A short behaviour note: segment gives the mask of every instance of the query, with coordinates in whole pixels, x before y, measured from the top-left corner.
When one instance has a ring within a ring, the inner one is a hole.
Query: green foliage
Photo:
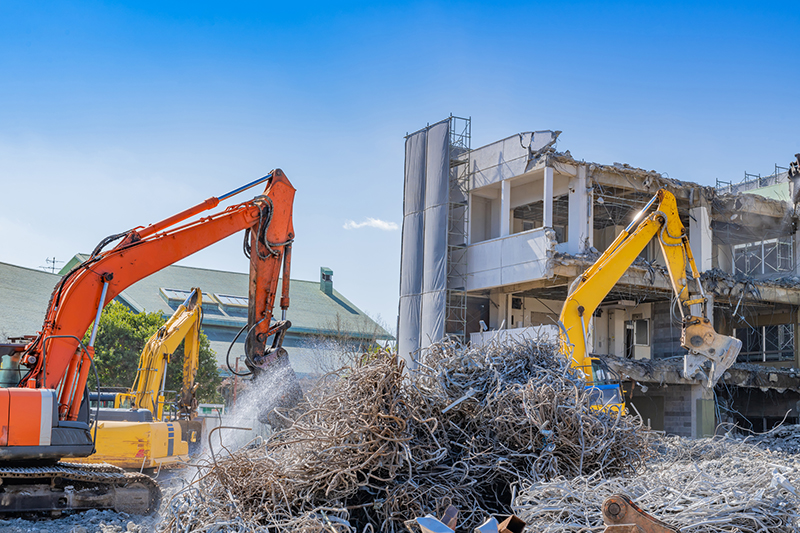
[[[95,344],[95,362],[102,387],[121,387],[128,388],[132,386],[137,370],[140,355],[147,341],[167,320],[159,312],[147,313],[134,313],[121,303],[111,302],[104,310],[101,317]],[[199,366],[195,381],[200,384],[196,394],[199,403],[219,403],[223,400],[217,389],[221,382],[216,363],[216,358],[206,334],[200,333]],[[166,389],[176,391],[181,388],[184,347],[183,341],[172,357],[167,369]],[[83,342],[87,344],[91,332],[87,332]]]

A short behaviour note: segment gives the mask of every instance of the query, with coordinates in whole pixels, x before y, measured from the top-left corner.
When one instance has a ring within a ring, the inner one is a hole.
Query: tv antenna
[[[47,266],[40,266],[39,268],[46,271],[49,271],[54,274],[57,272],[57,265],[66,262],[64,261],[58,261],[55,257],[51,258],[47,257],[46,260]]]

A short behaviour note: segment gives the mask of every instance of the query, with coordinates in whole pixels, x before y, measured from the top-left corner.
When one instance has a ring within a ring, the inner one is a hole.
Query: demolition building
[[[720,423],[735,423],[746,429],[763,430],[783,420],[798,423],[800,393],[799,348],[797,334],[800,279],[794,193],[786,168],[766,177],[746,175],[742,183],[717,182],[717,188],[666,178],[662,174],[617,163],[591,163],[555,147],[560,131],[523,132],[478,148],[471,148],[471,120],[452,117],[406,136],[404,205],[398,334],[398,351],[413,364],[413,353],[448,334],[464,342],[483,343],[493,339],[556,336],[558,317],[569,286],[597,258],[662,186],[675,195],[708,300],[708,315],[718,333],[738,337],[744,344],[738,360],[713,391],[682,375],[681,323],[666,268],[657,243],[653,240],[610,292],[591,320],[587,334],[592,353],[604,357],[621,378],[628,403],[655,429],[686,436],[711,435]]]

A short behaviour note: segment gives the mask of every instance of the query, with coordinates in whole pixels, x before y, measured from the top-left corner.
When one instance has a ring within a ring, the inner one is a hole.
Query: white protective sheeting
[[[421,267],[423,255],[423,244],[424,212],[412,213],[404,217],[402,240],[400,293],[401,297],[412,295],[420,295],[423,291],[423,271]]]
[[[425,173],[427,129],[406,137],[405,154],[404,198],[404,213],[401,243],[401,270],[398,327],[398,352],[407,362],[411,369],[413,363],[409,355],[418,349],[420,344],[420,330],[421,308],[424,213]]]
[[[406,141],[405,175],[404,190],[404,216],[417,212],[423,211],[425,204],[425,187],[426,155],[427,147],[426,143],[427,135],[427,130],[423,130],[408,137]]]
[[[420,326],[421,330],[420,335],[420,348],[424,348],[441,339],[444,335],[444,328],[446,305],[446,291],[437,291],[427,292],[422,295],[422,316]]]
[[[445,325],[447,275],[447,228],[449,181],[449,118],[409,136],[406,140],[404,211],[401,260],[400,302],[399,306],[398,347],[399,354],[412,366],[411,354],[443,337]]]

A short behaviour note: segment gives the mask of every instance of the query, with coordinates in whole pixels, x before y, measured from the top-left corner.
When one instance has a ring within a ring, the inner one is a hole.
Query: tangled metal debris
[[[684,533],[759,532],[796,532],[800,527],[800,499],[795,488],[800,480],[800,467],[796,459],[767,451],[752,445],[728,439],[702,439],[694,441],[676,437],[662,439],[659,443],[659,453],[650,460],[645,470],[632,477],[594,475],[529,484],[521,490],[514,503],[514,509],[523,520],[536,524],[538,533],[561,533],[583,531],[602,531],[603,521],[598,511],[606,497],[619,492],[629,494],[638,506]]]
[[[458,509],[458,532],[494,524],[493,516],[517,514],[532,531],[554,533],[602,531],[602,500],[613,494],[626,494],[649,513],[684,532],[787,532],[800,530],[800,461],[789,456],[730,439],[686,440],[645,431],[634,417],[621,417],[591,409],[587,391],[552,344],[530,341],[468,349],[446,340],[421,354],[416,371],[405,372],[403,362],[385,352],[331,375],[295,410],[282,413],[290,427],[259,443],[215,457],[200,465],[197,478],[163,505],[162,532],[204,531],[269,532],[392,533],[420,527],[417,517],[452,517],[452,507]]]
[[[515,484],[587,476],[597,472],[607,477],[635,473],[651,454],[650,437],[634,419],[593,410],[586,390],[553,345],[533,341],[468,349],[445,340],[421,354],[417,370],[405,373],[402,361],[385,353],[332,375],[298,409],[283,414],[293,423],[260,445],[242,449],[201,465],[197,479],[167,502],[162,531],[259,531],[396,532],[406,530],[406,522],[427,514],[441,517],[451,504],[459,509],[459,530],[472,531],[492,515],[510,515]]]

